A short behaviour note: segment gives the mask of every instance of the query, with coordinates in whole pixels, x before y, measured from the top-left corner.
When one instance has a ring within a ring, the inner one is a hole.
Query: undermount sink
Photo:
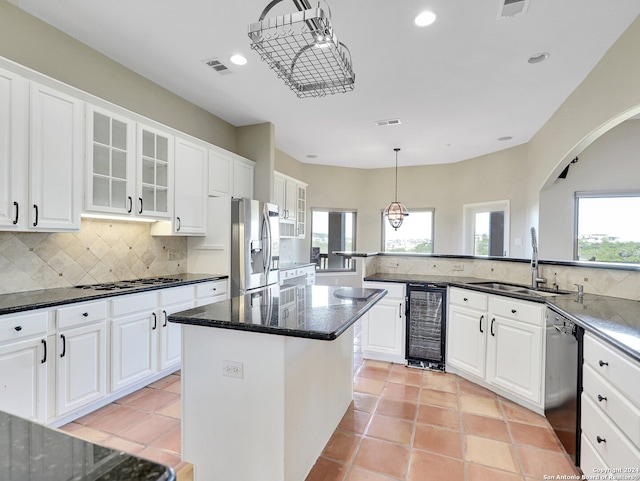
[[[518,285],[496,282],[481,282],[477,283],[473,283],[473,285],[501,291],[509,292],[528,295],[541,296],[545,297],[550,296],[563,295],[568,293],[566,292],[537,289],[533,289]]]

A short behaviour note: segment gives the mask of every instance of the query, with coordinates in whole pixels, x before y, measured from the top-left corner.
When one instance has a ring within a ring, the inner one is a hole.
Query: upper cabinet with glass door
[[[174,141],[173,137],[161,131],[142,125],[138,125],[138,171],[137,204],[135,208],[138,215],[156,218],[170,218],[172,214],[172,207],[169,200],[173,198],[173,167]]]
[[[86,195],[87,210],[97,212],[133,215],[136,191],[135,184],[135,123],[130,120],[88,105],[87,112],[87,131],[90,136],[87,155],[88,162],[87,166],[89,173]]]

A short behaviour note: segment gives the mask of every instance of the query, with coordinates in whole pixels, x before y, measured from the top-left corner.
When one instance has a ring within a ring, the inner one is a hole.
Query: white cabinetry
[[[85,197],[85,206],[87,211],[124,215],[133,215],[134,201],[136,190],[135,124],[132,120],[116,115],[111,112],[89,105],[86,112],[87,122],[87,179]]]
[[[447,333],[447,370],[461,374],[494,390],[514,401],[541,412],[543,405],[543,362],[544,304],[518,300],[502,296],[484,294],[470,290],[451,288]]]
[[[15,230],[25,227],[26,221],[22,222],[28,211],[27,205],[28,145],[28,81],[11,72],[0,69],[0,228],[4,230]]]
[[[195,285],[195,306],[197,307],[221,301],[227,299],[227,280],[219,280],[203,283],[199,283]]]
[[[56,415],[60,416],[81,408],[104,397],[106,393],[107,354],[106,349],[106,301],[102,301],[60,308],[56,312],[57,317],[56,400]]]
[[[174,200],[174,214],[171,222],[157,222],[151,226],[151,235],[205,235],[207,228],[207,187],[208,153],[207,148],[180,138],[175,138]]]
[[[157,361],[157,338],[156,334],[160,321],[156,312],[157,300],[157,292],[153,291],[143,293],[119,296],[111,300],[111,391],[117,391],[153,375],[156,371]]]
[[[135,208],[138,215],[161,219],[171,218],[173,194],[173,172],[174,138],[165,132],[142,124],[138,124],[137,145],[137,204]]]
[[[54,354],[48,352],[47,340],[48,312],[44,311],[22,314],[0,316],[0,371],[2,378],[0,385],[0,410],[35,421],[45,422],[47,413],[47,366]]]
[[[3,177],[0,181],[0,228],[4,230],[35,231],[79,231],[82,204],[83,132],[83,104],[79,100],[45,86],[22,79],[18,76],[2,70],[0,74],[0,173]]]
[[[274,172],[274,192],[272,202],[279,206],[281,237],[293,237],[304,238],[306,231],[306,190],[307,184],[278,172]]]
[[[161,311],[161,323],[158,328],[160,352],[159,353],[159,370],[162,371],[170,368],[179,366],[181,361],[181,324],[173,323],[168,322],[168,316],[176,312],[190,309],[194,303],[194,287],[191,285],[168,289],[164,289],[159,292]]]
[[[405,284],[393,283],[364,282],[362,287],[374,289],[385,289],[389,292],[363,316],[362,331],[362,348],[364,357],[368,359],[374,359],[405,364],[405,334],[406,330],[405,313]]]
[[[584,474],[593,475],[595,468],[606,469],[631,469],[640,467],[640,384],[634,382],[640,375],[640,365],[625,355],[616,351],[588,333],[584,334],[583,384],[581,422],[581,457],[580,466]],[[638,472],[629,471],[623,474],[637,476]]]
[[[253,198],[254,188],[254,162],[231,153],[219,149],[219,150],[209,150],[209,185],[208,192],[210,196],[225,196],[249,198]]]

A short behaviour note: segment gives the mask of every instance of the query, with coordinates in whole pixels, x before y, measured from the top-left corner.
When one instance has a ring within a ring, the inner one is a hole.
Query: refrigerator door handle
[[[266,254],[263,258],[263,265],[266,277],[271,269],[272,255],[272,241],[271,236],[270,221],[268,215],[270,214],[266,208],[264,213],[263,211],[263,228],[265,229],[267,249],[266,250]]]

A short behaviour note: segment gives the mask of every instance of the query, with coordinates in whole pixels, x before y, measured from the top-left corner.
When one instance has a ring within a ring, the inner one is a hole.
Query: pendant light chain
[[[398,153],[401,148],[393,148],[396,154],[395,177],[395,200],[385,209],[383,214],[388,220],[391,226],[396,230],[401,226],[405,217],[409,215],[407,208],[402,203],[398,202],[398,198],[397,194],[398,190]]]

